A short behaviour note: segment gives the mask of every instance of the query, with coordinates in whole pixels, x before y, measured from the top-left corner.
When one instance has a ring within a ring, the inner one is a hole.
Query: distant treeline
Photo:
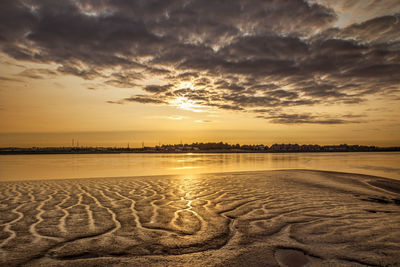
[[[274,144],[270,146],[261,144],[255,145],[250,145],[230,144],[221,142],[197,143],[189,144],[172,144],[149,147],[136,148],[124,147],[43,147],[21,148],[14,147],[0,148],[0,154],[50,154],[89,153],[184,153],[193,152],[200,153],[204,152],[225,153],[279,153],[302,152],[361,152],[384,151],[400,151],[400,147],[387,147],[367,146],[340,144],[342,145],[328,145],[324,146],[318,145],[281,144]]]

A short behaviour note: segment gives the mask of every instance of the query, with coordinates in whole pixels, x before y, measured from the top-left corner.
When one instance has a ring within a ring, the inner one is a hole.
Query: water
[[[15,180],[52,179],[75,178],[108,177],[141,176],[150,175],[181,174],[192,174],[222,172],[266,170],[287,169],[304,169],[338,171],[373,175],[396,179],[400,180],[400,152],[374,152],[372,153],[298,153],[286,154],[282,153],[272,154],[216,154],[212,153],[202,154],[79,154],[73,155],[69,154],[51,155],[0,155],[0,181]]]

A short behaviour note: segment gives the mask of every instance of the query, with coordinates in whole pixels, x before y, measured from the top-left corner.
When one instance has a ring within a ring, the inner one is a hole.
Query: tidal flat
[[[81,179],[13,181],[0,182],[0,266],[224,266],[400,266],[400,181],[379,177],[349,173],[303,170],[280,170],[205,174]]]

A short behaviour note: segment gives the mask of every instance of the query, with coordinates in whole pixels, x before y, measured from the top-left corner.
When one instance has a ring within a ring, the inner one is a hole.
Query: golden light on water
[[[183,170],[190,169],[194,169],[203,168],[199,166],[184,166],[182,167],[175,167],[170,169],[177,170]]]

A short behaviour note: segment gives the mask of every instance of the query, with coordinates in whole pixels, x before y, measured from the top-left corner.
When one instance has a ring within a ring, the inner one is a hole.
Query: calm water
[[[81,178],[98,177],[111,177],[154,175],[175,174],[190,174],[214,172],[248,171],[261,170],[290,169],[302,169],[325,170],[359,173],[381,176],[400,180],[400,152],[383,152],[379,153],[305,153],[283,154],[152,154],[110,154],[64,155],[0,155],[0,181],[13,180],[42,179]]]

